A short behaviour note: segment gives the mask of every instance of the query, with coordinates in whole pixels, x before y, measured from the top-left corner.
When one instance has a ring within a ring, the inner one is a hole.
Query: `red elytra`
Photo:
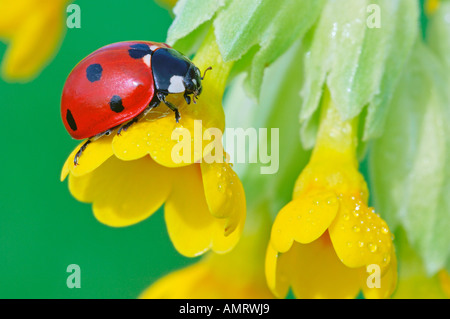
[[[131,41],[111,44],[97,50],[78,63],[67,78],[62,94],[61,107],[62,120],[69,134],[76,139],[89,138],[102,133],[134,118],[145,110],[154,97],[155,87],[151,64],[151,55],[160,48],[170,48],[167,44],[144,41]]]

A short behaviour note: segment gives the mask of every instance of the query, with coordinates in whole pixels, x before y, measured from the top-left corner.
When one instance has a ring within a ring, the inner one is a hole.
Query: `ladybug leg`
[[[74,166],[76,166],[78,165],[78,161],[80,157],[84,151],[86,149],[87,145],[91,143],[91,139],[89,139],[80,147],[79,151],[76,154],[74,158]]]
[[[85,149],[86,149],[87,145],[94,141],[103,136],[108,136],[118,127],[116,126],[92,137],[87,140],[80,148],[79,150],[76,154],[74,158],[74,165],[76,166],[78,165],[78,161]]]
[[[117,135],[121,135],[122,131],[127,131],[128,128],[135,123],[138,122],[139,118],[139,116],[138,116],[134,118],[127,123],[121,126],[118,130]]]
[[[186,91],[184,94],[184,96],[185,100],[188,105],[191,103],[191,98],[187,93]]]
[[[158,99],[162,102],[166,104],[175,114],[175,118],[177,123],[178,123],[181,117],[179,111],[177,107],[168,101],[165,100],[166,96],[164,93],[160,92],[158,92],[157,95]]]
[[[142,118],[143,118],[148,114],[150,110],[159,105],[160,101],[158,100],[154,101],[152,101],[143,112],[131,120],[127,123],[119,127],[117,134],[118,135],[120,136],[122,132],[123,131],[127,131],[127,129],[137,122]]]

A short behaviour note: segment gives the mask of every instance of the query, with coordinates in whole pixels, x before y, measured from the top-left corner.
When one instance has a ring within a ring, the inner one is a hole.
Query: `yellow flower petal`
[[[369,288],[367,284],[367,279],[369,275],[365,268],[361,269],[361,285],[365,299],[384,299],[390,297],[394,291],[397,284],[397,262],[395,252],[393,248],[392,250],[389,266],[388,267],[380,279],[380,288],[375,287]]]
[[[310,244],[294,244],[289,253],[293,255],[290,260],[293,264],[290,272],[292,288],[296,298],[355,298],[360,290],[360,286],[358,270],[349,268],[342,264],[336,254],[330,241],[328,233],[325,234]]]
[[[260,282],[256,282],[250,281],[244,278],[228,276],[217,269],[209,263],[209,257],[195,264],[174,272],[158,280],[141,294],[138,298],[145,299],[241,299],[267,299],[273,297],[266,287]]]
[[[208,207],[205,196],[201,173],[200,165],[194,164],[187,167],[176,169],[176,178],[172,192],[165,205],[165,217],[169,235],[176,249],[185,256],[192,257],[200,255],[210,248],[214,251],[220,253],[227,252],[235,246],[240,236],[244,225],[245,211],[235,211],[241,214],[238,218],[232,215],[227,218],[217,218],[212,215]],[[238,220],[238,224],[234,231],[230,234],[229,227],[230,223],[234,223],[234,220]],[[229,222],[232,218],[233,222]]]
[[[370,264],[377,264],[384,269],[389,263],[392,249],[393,249],[391,234],[387,225],[372,209],[367,207],[365,203],[356,196],[351,197],[345,196],[340,198],[341,204],[339,212],[329,228],[330,237],[337,254],[344,264],[353,268],[364,266]]]
[[[133,160],[144,156],[148,154],[159,164],[169,167],[179,167],[188,165],[193,163],[200,162],[204,155],[202,144],[206,144],[203,140],[203,136],[206,130],[211,127],[219,127],[221,121],[211,121],[211,112],[215,107],[212,106],[207,98],[202,95],[202,99],[195,104],[187,105],[182,96],[174,96],[169,98],[173,104],[179,106],[181,117],[179,123],[176,123],[174,114],[163,104],[161,104],[147,115],[146,118],[131,126],[127,131],[115,136],[113,142],[113,147],[115,155],[122,160]],[[172,152],[178,141],[176,134],[180,129],[186,129],[191,138],[190,145],[190,157],[189,163],[175,161]]]
[[[107,159],[113,155],[113,152],[111,146],[112,136],[104,136],[90,143],[83,152],[78,161],[78,165],[76,167],[74,164],[74,159],[75,155],[79,150],[81,146],[86,142],[84,141],[77,146],[72,152],[67,159],[63,167],[61,175],[61,181],[63,181],[69,172],[75,176],[81,176],[94,170],[107,160]]]
[[[19,23],[28,19],[29,15],[33,13],[35,9],[39,4],[36,0],[24,0],[20,1],[0,0],[0,37],[5,38],[11,38],[17,31]]]
[[[335,217],[339,208],[339,204],[336,196],[333,192],[325,191],[318,193],[306,194],[288,203],[278,214],[272,228],[271,238],[271,242],[274,248],[280,252],[286,252],[291,246],[294,241],[305,244],[313,241],[320,237],[326,230]]]
[[[84,202],[92,202],[95,217],[104,224],[115,227],[128,226],[139,222],[147,218],[161,206],[168,197],[173,181],[172,171],[155,163],[149,156],[135,161],[125,162],[112,157],[93,171],[81,176],[69,175],[69,188],[73,196],[77,199]]]
[[[246,211],[246,204],[244,190],[242,184],[237,175],[227,163],[212,163],[210,164],[202,162],[200,166],[201,168],[203,184],[206,200],[209,209],[212,215],[217,218],[227,218],[227,223],[225,227],[227,235],[233,232],[239,224],[242,224],[245,219]]]
[[[269,287],[276,297],[283,298],[287,295],[290,283],[289,280],[289,276],[290,270],[288,266],[292,264],[291,261],[292,254],[289,254],[289,251],[283,254],[274,249],[270,242],[269,243],[267,249],[265,263],[265,272],[267,283]]]
[[[180,270],[173,272],[157,281],[143,292],[139,297],[141,299],[179,299],[188,298],[192,299],[205,298],[213,298],[213,296],[199,296],[199,291],[202,295],[205,292],[201,289],[197,289],[199,285],[211,283],[211,278],[208,278],[208,268],[206,264],[200,262]]]
[[[182,254],[189,257],[197,256],[208,250],[212,245],[214,217],[210,213],[204,195],[200,169],[198,165],[191,165],[186,167],[177,169],[176,178],[172,191],[165,205],[165,219],[169,235],[176,249]]]
[[[12,37],[12,40],[5,55],[2,66],[3,75],[7,80],[14,81],[22,81],[27,80],[36,75],[49,60],[53,57],[54,53],[59,45],[64,31],[64,24],[65,20],[64,7],[67,1],[53,1],[46,4],[44,3],[31,8],[25,8],[32,13],[27,15],[26,19],[21,19],[16,31]]]
[[[238,242],[242,233],[244,226],[245,216],[246,215],[242,216],[234,230],[230,233],[230,219],[237,220],[237,218],[225,219],[215,219],[212,228],[212,250],[217,253],[226,253],[230,251]]]

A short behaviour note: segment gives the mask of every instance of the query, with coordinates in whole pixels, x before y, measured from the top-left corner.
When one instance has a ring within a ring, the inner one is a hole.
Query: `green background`
[[[66,158],[79,142],[72,139],[65,130],[60,117],[60,97],[65,80],[71,70],[82,58],[103,45],[124,40],[149,40],[163,42],[172,19],[170,12],[150,0],[108,1],[77,0],[81,10],[81,29],[67,29],[59,51],[51,62],[36,79],[25,84],[10,84],[0,80],[1,113],[0,120],[1,132],[0,200],[0,298],[136,298],[144,289],[161,276],[192,262],[177,253],[169,240],[161,210],[146,220],[134,226],[123,228],[111,228],[100,223],[94,218],[90,205],[77,202],[68,192],[67,181],[59,182],[61,168]],[[70,273],[65,270],[69,264],[79,264],[81,271],[81,288],[69,289],[65,282]],[[7,45],[0,43],[0,57],[4,54]]]

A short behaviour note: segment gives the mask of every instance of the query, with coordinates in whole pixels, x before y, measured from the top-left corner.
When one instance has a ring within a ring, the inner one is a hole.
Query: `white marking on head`
[[[151,61],[151,56],[152,55],[148,54],[144,56],[143,59],[144,63],[149,67],[150,67]]]
[[[170,78],[170,84],[168,88],[168,92],[171,93],[180,93],[185,91],[185,88],[183,82],[183,77],[178,75],[175,75]]]

